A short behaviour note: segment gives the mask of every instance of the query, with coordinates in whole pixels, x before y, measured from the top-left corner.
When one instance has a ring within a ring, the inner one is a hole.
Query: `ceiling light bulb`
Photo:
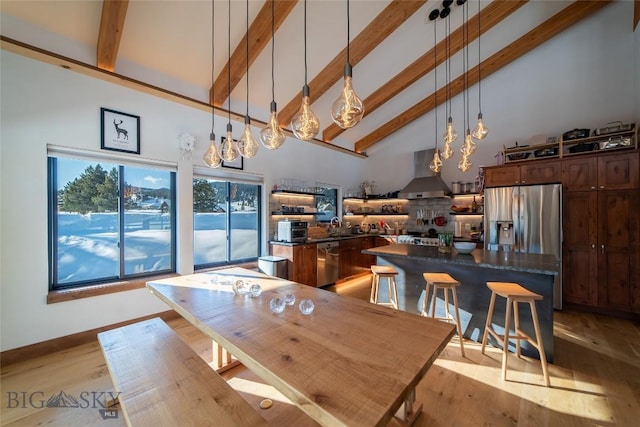
[[[250,117],[247,115],[245,118],[245,125],[242,134],[237,143],[238,150],[241,155],[246,158],[250,158],[255,156],[259,148],[259,145],[257,141],[252,132],[250,121]]]
[[[298,112],[293,116],[291,124],[292,130],[295,136],[299,139],[305,141],[311,140],[318,134],[320,126],[317,118],[311,109],[309,93],[310,93],[309,86],[305,85],[303,88],[302,104]]]
[[[463,172],[466,172],[471,168],[472,164],[471,160],[469,159],[467,155],[463,155],[462,158],[458,164],[458,169]]]
[[[222,160],[219,155],[215,143],[215,134],[212,132],[210,135],[210,145],[208,149],[203,156],[203,161],[207,166],[212,168],[216,168],[220,166],[222,162]]]
[[[337,125],[343,129],[347,129],[352,127],[359,123],[363,116],[364,112],[364,105],[353,89],[352,84],[352,73],[351,64],[346,64],[344,72],[344,85],[340,97],[334,101],[331,107],[330,112],[332,119]]]
[[[267,124],[260,132],[260,138],[263,145],[270,150],[274,150],[280,147],[284,143],[286,136],[282,129],[280,128],[277,117],[277,109],[275,101],[271,101],[271,110],[269,122]]]
[[[477,148],[471,137],[470,131],[468,128],[467,130],[464,142],[461,148],[461,152],[462,152],[464,156],[468,156],[474,154]]]
[[[442,159],[447,160],[453,156],[454,155],[454,151],[451,147],[450,143],[448,142],[446,143],[445,144],[442,153]]]
[[[222,141],[220,148],[221,157],[224,161],[228,162],[232,162],[238,157],[239,153],[234,142],[232,132],[232,126],[229,122],[227,125],[227,132],[225,140]]]
[[[449,117],[447,123],[446,129],[444,135],[443,133],[443,138],[445,143],[454,143],[457,138],[457,132],[454,128],[452,122],[452,117]]]
[[[432,171],[437,173],[438,171],[439,173],[442,165],[442,161],[440,157],[440,150],[436,149],[432,160],[429,166]]]
[[[477,124],[475,128],[471,134],[472,137],[478,140],[480,140],[484,139],[487,135],[489,131],[488,129],[483,122],[483,118],[482,113],[478,113],[478,119]]]

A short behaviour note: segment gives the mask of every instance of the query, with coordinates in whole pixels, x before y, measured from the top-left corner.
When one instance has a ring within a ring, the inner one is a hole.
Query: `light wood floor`
[[[535,360],[519,360],[512,356],[506,383],[500,380],[501,351],[490,348],[485,356],[480,354],[480,345],[465,340],[466,359],[461,357],[458,340],[454,338],[417,387],[417,399],[424,404],[423,413],[416,422],[417,426],[591,426],[640,426],[640,324],[634,322],[579,312],[563,311],[555,314],[554,336],[555,363],[550,366],[551,388],[544,387],[539,362]],[[98,405],[92,403],[92,396],[101,397],[100,392],[114,391],[97,341],[43,357],[2,367],[0,383],[2,393],[1,426],[100,426],[117,427],[125,425],[122,415],[117,419],[102,419]],[[224,374],[235,388],[255,407],[265,396],[274,399],[274,407],[260,412],[274,426],[312,426],[316,424],[245,368],[238,367]],[[212,359],[211,341],[182,318],[171,322],[171,326],[209,363]],[[332,289],[346,296],[368,299],[369,281],[365,279],[347,283]],[[77,398],[80,408],[43,408],[47,399],[61,391]]]

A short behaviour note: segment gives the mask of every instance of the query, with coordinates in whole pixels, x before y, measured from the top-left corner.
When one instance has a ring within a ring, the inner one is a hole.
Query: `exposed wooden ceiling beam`
[[[432,48],[406,68],[374,92],[363,101],[365,108],[365,116],[371,113],[419,79],[434,69],[433,47]],[[481,11],[481,25],[480,34],[483,34],[525,4],[529,0],[508,1],[498,0],[493,2]],[[454,54],[463,48],[464,44],[463,37],[463,30],[462,26],[450,34],[450,56]],[[323,140],[331,141],[346,130],[332,123],[322,133]],[[476,14],[468,23],[469,31],[468,38],[470,43],[478,37],[478,17]],[[447,42],[446,38],[436,45],[438,54],[435,62],[439,65],[447,59],[447,53],[445,49]]]
[[[215,81],[214,86],[210,91],[210,102],[219,108],[227,98],[229,83],[231,91],[234,89],[246,73],[247,63],[252,64],[271,39],[271,1],[266,1],[249,28],[249,58],[247,58],[246,51],[246,45],[247,35],[246,33],[235,49],[230,59],[218,76]],[[274,2],[274,21],[275,29],[278,29],[298,2],[298,0],[278,0]],[[230,66],[231,81],[228,80],[229,70]]]
[[[113,71],[114,69],[127,11],[129,0],[104,0],[102,7],[101,21],[99,30],[97,48],[97,67],[109,71]]]
[[[544,43],[563,31],[609,4],[611,0],[603,1],[576,1],[546,21],[467,72],[468,84],[472,85],[478,82],[478,76],[479,66],[483,79]],[[369,134],[357,141],[355,145],[355,151],[362,153],[368,148],[435,108],[436,93],[427,97]],[[465,76],[464,74],[451,81],[448,86],[450,97],[455,96],[463,91],[464,87]],[[446,86],[437,91],[438,105],[445,102]]]
[[[394,0],[350,43],[350,62],[354,66],[395,30],[424,4],[427,0]],[[309,83],[311,103],[315,101],[327,91],[342,77],[346,58],[346,47]],[[279,112],[279,121],[281,126],[288,127],[292,118],[299,108],[302,95],[302,90]]]
[[[637,28],[638,24],[640,21],[640,0],[635,0],[634,3],[634,21],[633,26],[634,32]]]

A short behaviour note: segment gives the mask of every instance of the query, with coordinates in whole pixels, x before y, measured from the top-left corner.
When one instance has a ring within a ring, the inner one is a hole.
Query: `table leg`
[[[411,426],[416,420],[422,411],[422,403],[417,404],[414,408],[415,403],[415,388],[408,393],[408,394],[404,402],[398,410],[395,415],[395,419],[399,422],[401,426]]]

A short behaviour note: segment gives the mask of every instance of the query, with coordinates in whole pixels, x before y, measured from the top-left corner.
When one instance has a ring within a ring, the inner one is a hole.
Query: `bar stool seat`
[[[487,282],[487,287],[492,291],[485,329],[482,341],[481,353],[484,354],[488,336],[490,334],[503,346],[502,369],[502,379],[506,380],[508,346],[510,338],[516,340],[516,351],[517,357],[521,358],[520,340],[526,340],[539,351],[544,379],[546,386],[550,385],[547,363],[541,335],[537,313],[535,305],[535,301],[544,299],[541,295],[537,294],[526,289],[517,283],[505,282]],[[506,308],[504,332],[504,336],[499,335],[494,329],[491,322],[495,304],[496,294],[506,299]],[[518,303],[529,303],[536,337],[535,340],[526,333],[520,329]],[[514,335],[510,334],[511,309],[513,306],[514,327]]]
[[[397,287],[395,277],[398,273],[392,266],[384,266],[374,265],[370,267],[373,274],[370,302],[376,304],[392,306],[394,309],[398,309],[398,302]],[[380,281],[381,277],[387,279],[389,291],[389,302],[379,302],[378,298]]]
[[[464,358],[465,356],[463,338],[463,334],[460,321],[459,309],[456,288],[461,284],[447,273],[423,273],[423,277],[426,283],[425,292],[425,296],[423,301],[421,315],[424,316],[453,323],[456,325],[460,343],[461,353]],[[437,294],[438,289],[443,289],[445,305],[445,317],[436,317],[435,313]],[[449,290],[453,297],[455,313],[455,319],[451,314],[449,308]],[[432,285],[431,308],[431,315],[428,314],[427,307],[429,296],[429,289]]]

